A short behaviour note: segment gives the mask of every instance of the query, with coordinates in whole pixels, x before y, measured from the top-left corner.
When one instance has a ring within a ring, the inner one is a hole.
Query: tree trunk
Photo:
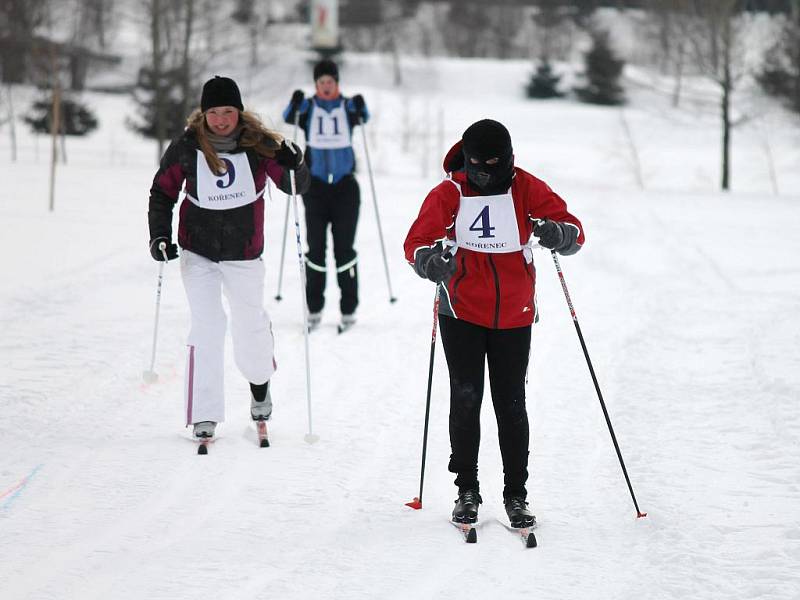
[[[677,54],[675,61],[675,83],[673,91],[672,105],[677,108],[679,106],[682,89],[682,81],[685,58],[685,40],[680,40],[677,44],[676,50]]]
[[[49,201],[49,210],[54,212],[55,177],[56,175],[56,166],[58,155],[58,135],[60,127],[60,110],[61,106],[60,89],[60,85],[58,81],[58,75],[55,71],[54,66],[53,80],[52,103],[52,116],[50,125],[51,133],[51,159],[50,178]]]
[[[795,53],[794,57],[794,67],[795,71],[794,84],[794,92],[793,105],[796,111],[800,113],[800,40],[796,39],[794,49]],[[800,0],[795,0],[792,4],[792,17],[793,29],[796,35],[800,36]]]
[[[723,72],[722,85],[722,179],[721,184],[722,190],[727,191],[730,189],[730,143],[731,131],[730,108],[732,88],[731,63],[731,22],[730,16],[723,21],[722,57],[721,55]]]
[[[8,114],[10,130],[11,152],[12,162],[16,162],[17,158],[17,143],[15,123],[15,117],[13,105],[12,86],[9,82],[7,86],[8,106]]]
[[[151,0],[151,38],[153,58],[153,78],[154,100],[156,134],[157,142],[157,161],[162,157],[166,133],[164,95],[162,87],[162,71],[161,38],[160,22],[161,18],[161,0]]]
[[[106,49],[106,37],[105,33],[106,19],[106,0],[98,0],[95,3],[95,16],[94,14],[95,26],[98,37],[98,42],[101,49]]]
[[[400,54],[396,38],[397,34],[394,28],[389,33],[389,37],[390,49],[392,57],[393,73],[393,83],[395,87],[401,87],[403,82],[401,66]]]
[[[259,60],[259,44],[261,32],[261,24],[258,16],[255,12],[251,17],[249,30],[250,34],[250,67],[257,67]]]
[[[188,117],[191,107],[191,69],[190,46],[191,38],[193,30],[194,12],[194,0],[185,0],[186,5],[185,28],[182,68],[182,87],[183,115]]]

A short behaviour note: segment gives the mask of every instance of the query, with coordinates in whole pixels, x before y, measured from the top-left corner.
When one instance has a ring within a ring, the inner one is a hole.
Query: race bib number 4
[[[492,196],[461,197],[460,204],[456,220],[456,240],[459,247],[475,251],[489,253],[507,253],[521,250],[519,230],[511,194]]]

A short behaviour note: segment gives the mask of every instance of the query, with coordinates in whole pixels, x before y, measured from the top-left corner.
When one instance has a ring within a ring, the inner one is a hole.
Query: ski
[[[466,543],[477,543],[477,528],[476,530],[477,523],[460,523],[450,520],[449,522],[459,530],[464,538]]]
[[[263,448],[269,447],[270,443],[268,438],[268,434],[265,420],[260,420],[256,422],[259,442],[259,446]]]
[[[497,519],[508,531],[518,535],[525,545],[526,548],[533,548],[538,546],[538,541],[533,531],[537,525],[535,517],[533,518],[533,524],[527,527],[517,528],[512,527],[504,521]]]
[[[208,455],[208,446],[215,442],[214,438],[199,438],[195,440],[198,444],[197,453],[199,455]]]

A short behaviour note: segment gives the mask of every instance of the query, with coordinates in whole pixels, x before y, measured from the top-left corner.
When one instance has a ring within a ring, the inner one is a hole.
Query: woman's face
[[[205,114],[207,126],[214,133],[218,135],[229,135],[237,126],[239,119],[239,112],[237,108],[232,106],[222,106],[208,109]]]
[[[339,95],[339,88],[338,83],[331,75],[324,75],[315,81],[317,95],[321,98],[327,100],[336,99]]]

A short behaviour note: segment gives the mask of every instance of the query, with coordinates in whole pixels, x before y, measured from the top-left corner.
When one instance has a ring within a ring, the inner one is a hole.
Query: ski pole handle
[[[158,248],[160,251],[164,259],[164,262],[167,262],[168,260],[166,252],[166,242],[162,241],[158,244]]]

